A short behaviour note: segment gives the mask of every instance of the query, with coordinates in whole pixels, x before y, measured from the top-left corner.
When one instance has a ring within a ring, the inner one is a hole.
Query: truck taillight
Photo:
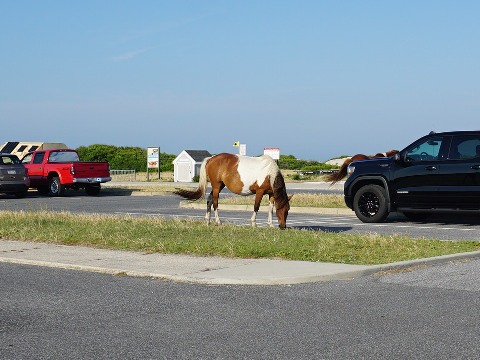
[[[75,174],[75,170],[74,166],[71,166],[70,171],[70,172],[73,176]]]

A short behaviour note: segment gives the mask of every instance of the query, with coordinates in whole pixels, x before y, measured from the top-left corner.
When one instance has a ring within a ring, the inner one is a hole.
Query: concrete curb
[[[471,251],[473,252],[468,252],[445,255],[438,256],[429,258],[424,258],[416,259],[384,264],[374,265],[370,265],[368,269],[356,272],[357,275],[369,275],[377,273],[389,272],[402,271],[413,269],[424,266],[431,266],[444,263],[460,261],[479,259],[480,257],[480,251]]]
[[[316,263],[307,263],[307,266],[301,266],[300,273],[298,270],[299,262],[293,262],[284,266],[279,263],[275,264],[269,264],[269,272],[261,271],[265,266],[264,262],[269,260],[263,259],[263,262],[255,262],[251,264],[235,266],[203,273],[201,272],[184,275],[176,275],[154,272],[150,272],[130,270],[123,268],[109,268],[62,263],[21,259],[4,258],[0,256],[0,263],[8,263],[70,270],[91,272],[117,276],[141,277],[178,282],[192,283],[210,285],[260,285],[264,286],[283,285],[289,285],[307,283],[350,279],[371,273],[367,266],[357,265],[345,265],[357,268],[355,270],[346,268],[342,271],[333,267],[340,264],[323,264],[331,269],[315,274],[310,268],[309,264],[312,264],[311,268],[313,269]],[[289,274],[279,274],[279,271],[284,271],[287,266]],[[297,271],[292,271],[294,266]]]
[[[116,250],[97,249],[88,247],[60,245],[45,243],[5,240],[0,240],[0,262],[93,272],[119,276],[144,277],[190,283],[225,285],[287,285],[316,282],[351,279],[374,274],[407,270],[449,262],[470,260],[480,258],[480,251],[463,253],[377,265],[359,265],[266,259],[234,259],[218,257],[198,257],[186,255],[150,254]]]

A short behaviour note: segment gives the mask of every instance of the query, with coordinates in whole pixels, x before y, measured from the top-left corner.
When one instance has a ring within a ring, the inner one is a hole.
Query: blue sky
[[[0,125],[0,141],[47,141],[64,142],[72,148],[100,143],[121,146],[160,146],[162,152],[177,154],[184,149],[205,149],[213,153],[239,151],[231,145],[237,140],[247,145],[247,155],[260,155],[265,147],[280,147],[280,154],[321,161],[340,155],[369,154],[402,148],[430,131],[480,130],[480,36],[480,1],[367,0],[217,1],[110,0],[54,1],[0,1]]]

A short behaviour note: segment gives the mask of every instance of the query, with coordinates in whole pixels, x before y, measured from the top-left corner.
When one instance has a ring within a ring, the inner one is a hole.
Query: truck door
[[[44,178],[43,161],[45,156],[45,152],[34,152],[36,153],[27,154],[22,160],[22,162],[28,170],[28,172],[31,182],[32,187],[39,185],[46,181]],[[33,160],[32,158],[33,155]]]
[[[445,205],[451,208],[476,209],[480,209],[480,133],[473,135],[457,135],[453,137],[448,156],[448,158],[444,163],[440,172],[442,179],[442,184],[440,196],[444,199]]]
[[[439,202],[438,195],[438,190],[442,183],[441,175],[441,163],[444,157],[445,149],[448,149],[448,144],[451,138],[437,135],[432,135],[416,142],[401,152],[401,161],[397,162],[393,175],[393,196],[398,208],[429,208],[438,206]]]

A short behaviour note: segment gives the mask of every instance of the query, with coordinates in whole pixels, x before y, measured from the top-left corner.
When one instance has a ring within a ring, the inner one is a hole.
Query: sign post
[[[147,150],[147,181],[150,181],[149,176],[149,169],[157,169],[158,175],[158,179],[160,179],[160,147],[148,147]]]
[[[237,141],[232,145],[235,147],[239,147],[239,149],[238,154],[241,155],[246,156],[246,144],[242,144],[238,141]]]
[[[248,155],[247,154],[246,149],[246,144],[240,144],[239,153],[239,155],[244,156]]]
[[[280,148],[264,148],[264,155],[268,155],[273,158],[272,159],[277,161],[277,164],[280,158]]]
[[[241,145],[239,141],[235,141],[233,144],[234,147],[239,147],[239,155],[240,153],[240,147]]]

